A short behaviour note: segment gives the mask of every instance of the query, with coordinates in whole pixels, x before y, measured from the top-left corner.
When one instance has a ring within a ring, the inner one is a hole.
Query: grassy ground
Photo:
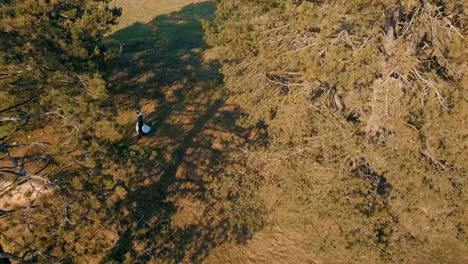
[[[110,86],[117,109],[118,126],[112,135],[112,146],[124,152],[136,149],[146,153],[157,153],[158,158],[153,162],[144,162],[130,181],[131,190],[120,213],[127,220],[118,228],[120,238],[101,262],[114,261],[118,263],[128,260],[140,262],[162,263],[199,262],[209,254],[210,250],[228,240],[230,232],[225,225],[226,220],[219,218],[219,206],[205,197],[206,183],[222,148],[222,137],[234,127],[235,115],[230,107],[225,105],[220,92],[222,80],[217,62],[210,59],[211,55],[204,42],[201,20],[213,18],[215,7],[213,2],[188,3],[198,1],[175,1],[170,5],[165,1],[148,2],[140,7],[149,12],[153,10],[157,15],[161,10],[178,9],[167,14],[159,15],[147,23],[138,22],[135,5],[131,7],[124,6],[123,21],[136,21],[131,26],[117,30],[106,38],[108,46],[121,47],[122,53],[118,61],[112,61],[109,65]],[[153,131],[148,137],[138,140],[135,130],[136,111],[138,107],[143,110],[145,122],[151,124]],[[187,4],[183,8],[177,9],[183,2]]]
[[[205,0],[141,0],[137,1],[133,0],[113,0],[115,5],[123,8],[123,13],[117,26],[115,26],[114,30],[118,30],[129,27],[135,22],[139,22],[144,24],[149,23],[157,16],[167,14],[181,9],[185,6],[192,3],[198,3],[207,1]]]
[[[220,73],[215,52],[205,45],[201,20],[214,18],[215,6],[214,1],[186,0],[114,0],[115,4],[123,8],[122,20],[105,39],[106,45],[111,49],[121,50],[118,59],[108,60],[107,75],[117,123],[106,121],[98,124],[97,130],[105,148],[110,165],[104,164],[102,174],[109,176],[127,188],[125,198],[116,208],[115,213],[103,232],[96,233],[96,240],[104,240],[107,248],[97,248],[85,259],[77,259],[78,263],[316,263],[307,249],[304,235],[296,231],[275,227],[259,232],[251,237],[238,230],[233,230],[223,211],[223,205],[206,195],[209,183],[214,177],[218,177],[217,165],[222,164],[222,157],[230,152],[228,141],[244,133],[235,124],[238,115],[236,106],[227,105],[222,90],[223,77]],[[154,129],[148,137],[138,139],[135,131],[136,111],[138,107],[142,109],[146,122]],[[37,131],[32,137],[40,141],[45,137],[50,140],[51,131]]]
[[[118,61],[112,61],[109,65],[110,88],[116,105],[118,127],[112,132],[105,133],[112,141],[112,146],[122,153],[135,150],[144,153],[158,153],[155,161],[143,162],[138,169],[138,173],[125,181],[130,182],[131,189],[120,213],[124,220],[118,228],[119,238],[101,262],[174,263],[315,263],[314,259],[304,247],[304,239],[298,232],[273,228],[258,233],[248,240],[228,226],[229,219],[223,218],[222,205],[206,196],[207,184],[213,177],[217,177],[216,166],[229,149],[224,139],[235,137],[241,132],[235,125],[237,107],[226,105],[222,93],[222,79],[214,51],[208,49],[203,39],[202,19],[214,18],[215,4],[211,1],[141,1],[119,0],[115,3],[123,7],[122,23],[105,39],[109,46],[120,47],[122,53]],[[136,110],[139,106],[143,110],[146,122],[152,125],[154,130],[149,137],[138,140],[135,131]]]

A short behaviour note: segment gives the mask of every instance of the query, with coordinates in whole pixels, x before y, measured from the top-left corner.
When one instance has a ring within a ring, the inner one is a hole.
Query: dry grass
[[[149,223],[144,229],[151,229],[152,225],[157,226],[157,219],[170,218],[169,229],[173,234],[177,250],[167,249],[169,256],[147,257],[141,252],[150,252],[153,245],[148,241],[155,240],[155,234],[149,231],[145,239],[133,241],[127,248],[122,249],[122,245],[116,245],[120,252],[114,252],[109,258],[120,261],[126,258],[153,263],[294,263],[321,263],[312,254],[306,238],[297,230],[282,230],[277,227],[259,232],[241,245],[236,239],[228,239],[230,231],[225,229],[223,216],[218,205],[205,197],[205,183],[209,177],[214,177],[212,167],[219,155],[226,147],[222,139],[235,131],[233,107],[224,105],[220,89],[220,79],[215,50],[207,49],[199,19],[213,18],[214,14],[214,5],[203,1],[175,0],[171,1],[153,0],[115,0],[116,5],[123,7],[121,22],[107,40],[124,46],[123,54],[112,73],[114,99],[120,106],[117,121],[124,130],[119,141],[133,144],[137,142],[134,127],[135,106],[140,106],[155,130],[153,134],[137,143],[141,148],[156,149],[163,165],[146,168],[150,173],[142,182],[142,191],[132,199],[148,200],[147,192],[154,188],[165,189],[162,199],[176,209],[171,213],[145,216],[145,220]],[[141,233],[144,228],[133,228],[130,233]],[[130,235],[119,239],[124,242],[133,239]],[[131,212],[127,217],[132,218]]]
[[[208,264],[223,263],[258,263],[281,264],[287,263],[302,264],[306,264],[325,263],[315,257],[307,246],[307,237],[296,230],[291,229],[285,230],[276,227],[271,230],[265,230],[254,235],[253,238],[243,245],[232,243],[228,243],[214,250],[211,255],[206,258],[204,262]]]
[[[119,59],[108,64],[111,93],[116,106],[118,137],[108,136],[113,146],[119,148],[140,148],[146,153],[157,153],[158,161],[144,164],[139,170],[138,181],[131,189],[122,210],[129,224],[119,227],[123,232],[117,242],[102,261],[120,263],[129,260],[138,263],[189,263],[202,261],[212,249],[226,240],[227,232],[220,219],[218,206],[205,198],[206,182],[212,167],[219,154],[212,143],[218,133],[229,133],[227,126],[219,125],[221,120],[230,119],[230,111],[225,107],[220,92],[221,78],[217,61],[204,42],[201,20],[214,18],[214,3],[210,1],[115,1],[124,8],[121,23],[106,40],[109,46],[122,46],[122,53]],[[154,128],[149,136],[138,140],[135,130],[135,110],[141,107],[146,122]]]

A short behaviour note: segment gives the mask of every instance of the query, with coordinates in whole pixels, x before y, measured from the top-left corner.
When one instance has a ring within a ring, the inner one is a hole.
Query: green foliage
[[[0,22],[0,33],[2,40],[0,44],[0,71],[2,75],[0,82],[1,87],[0,96],[2,100],[1,110],[33,98],[31,102],[17,108],[11,109],[10,114],[18,113],[22,116],[51,111],[59,113],[66,125],[76,125],[76,123],[90,123],[91,117],[96,115],[97,110],[89,103],[90,99],[105,99],[105,83],[99,73],[104,54],[100,52],[101,43],[103,35],[108,29],[110,25],[115,24],[120,10],[108,7],[109,1],[102,1],[16,1],[11,4],[2,5],[2,12],[3,16]],[[81,113],[91,113],[91,115],[81,115]]]
[[[223,62],[222,68],[230,103],[239,105],[247,115],[239,124],[247,128],[260,127],[266,130],[263,139],[243,147],[249,154],[240,156],[241,168],[228,165],[228,175],[214,181],[218,196],[228,198],[232,212],[241,212],[244,217],[257,210],[268,213],[255,215],[258,221],[268,220],[269,224],[299,226],[309,232],[314,252],[326,262],[332,258],[339,263],[354,263],[366,258],[370,262],[430,261],[436,251],[441,262],[462,261],[464,253],[453,256],[453,248],[461,253],[468,243],[466,211],[467,157],[466,130],[459,128],[468,118],[466,79],[465,73],[468,69],[466,58],[466,4],[458,1],[402,1],[398,5],[393,1],[302,1],[298,6],[291,1],[232,1],[219,1],[215,23],[206,23],[207,41],[218,49]]]
[[[105,55],[102,43],[103,36],[120,16],[120,9],[111,7],[108,0],[73,0],[69,1],[55,0],[50,1],[20,0],[2,2],[0,8],[0,120],[0,162],[11,162],[0,164],[1,184],[13,173],[15,182],[20,188],[29,184],[37,184],[38,178],[43,179],[40,196],[35,189],[29,198],[25,193],[26,204],[11,208],[12,212],[1,222],[2,238],[19,238],[6,242],[10,253],[22,256],[24,261],[45,262],[70,261],[77,257],[96,254],[91,248],[101,248],[112,241],[105,239],[106,231],[99,227],[106,218],[105,198],[114,196],[111,185],[98,176],[99,159],[90,161],[89,156],[106,153],[97,142],[94,126],[98,121],[106,118],[107,85],[102,75],[102,70]],[[125,195],[125,190],[117,186],[115,196],[121,200]],[[43,135],[40,141],[31,134]],[[95,241],[94,246],[88,241]]]

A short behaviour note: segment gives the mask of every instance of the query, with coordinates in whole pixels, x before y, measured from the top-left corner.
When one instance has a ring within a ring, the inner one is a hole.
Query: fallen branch
[[[11,122],[15,122],[15,123],[27,121],[31,120],[44,118],[49,116],[52,115],[56,115],[60,116],[60,114],[59,113],[54,111],[54,112],[39,113],[39,114],[26,115],[21,117],[0,117],[0,123]]]
[[[307,84],[299,82],[291,82],[290,78],[287,77],[289,76],[280,76],[273,74],[269,73],[266,77],[269,82],[282,86],[290,88],[290,87],[297,86],[306,86]]]
[[[425,158],[436,167],[439,171],[443,171],[446,170],[446,166],[443,164],[437,159],[431,155],[428,151],[429,150],[421,150],[420,152],[423,157]]]

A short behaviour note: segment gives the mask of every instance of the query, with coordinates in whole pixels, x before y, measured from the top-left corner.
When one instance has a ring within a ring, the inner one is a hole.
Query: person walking
[[[144,123],[143,116],[141,110],[138,110],[137,113],[137,117],[136,130],[140,138],[141,137],[145,136],[151,131],[151,127]]]

